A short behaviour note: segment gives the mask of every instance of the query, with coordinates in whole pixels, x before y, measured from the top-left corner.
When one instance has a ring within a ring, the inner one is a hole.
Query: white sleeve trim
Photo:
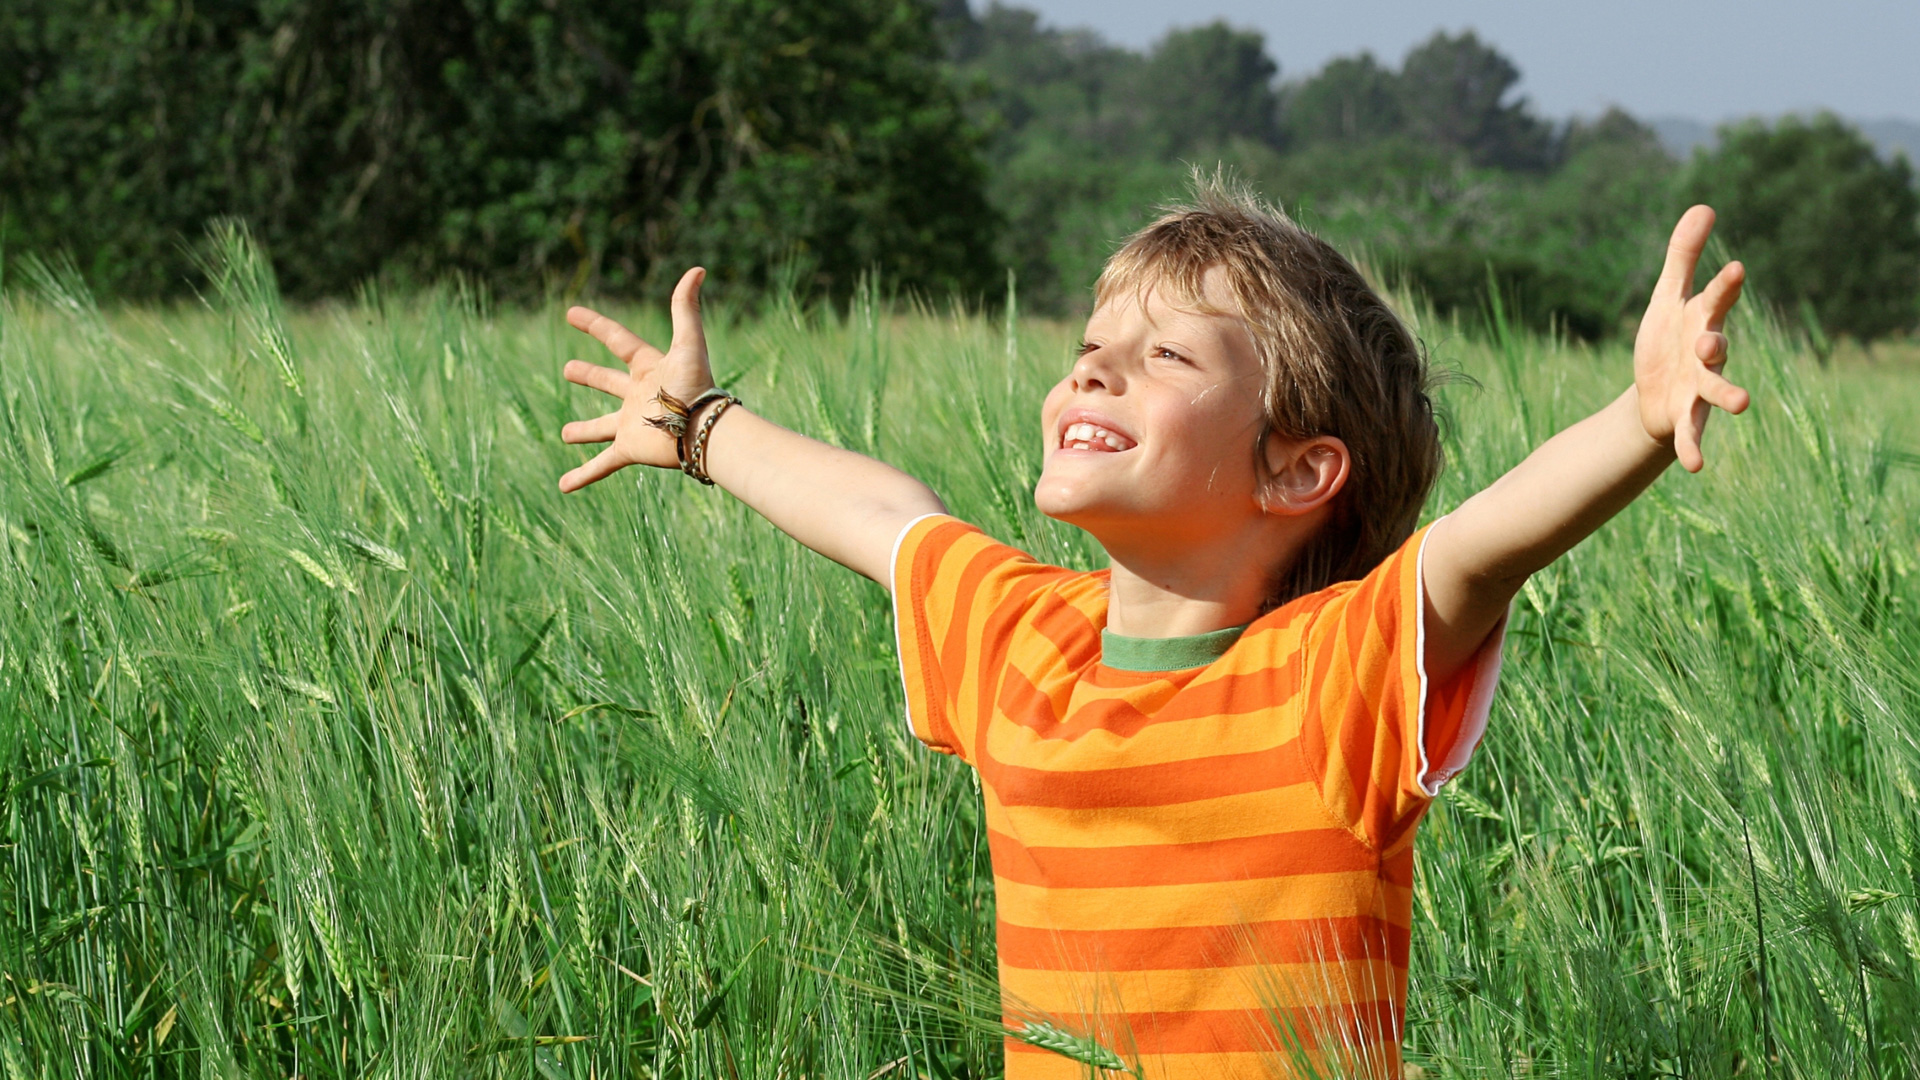
[[[901,634],[900,603],[899,593],[901,588],[897,567],[898,559],[905,540],[910,531],[922,522],[930,518],[948,516],[943,513],[928,513],[914,518],[901,529],[894,540],[888,562],[888,581],[895,632],[896,656],[903,693],[903,715],[910,738],[918,742],[919,736],[915,733],[911,719],[912,693],[906,679],[904,642]],[[1424,675],[1422,685],[1424,690]]]
[[[1473,683],[1462,719],[1460,732],[1444,761],[1430,762],[1427,743],[1427,709],[1429,681],[1424,661],[1426,592],[1424,573],[1425,546],[1440,522],[1436,521],[1422,537],[1416,563],[1416,663],[1418,674],[1418,725],[1417,732],[1419,763],[1417,783],[1428,798],[1436,797],[1440,787],[1464,769],[1485,732],[1502,664],[1504,639],[1509,617],[1504,614],[1472,659]]]

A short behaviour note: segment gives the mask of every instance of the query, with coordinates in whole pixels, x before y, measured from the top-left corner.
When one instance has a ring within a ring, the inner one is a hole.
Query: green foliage
[[[994,4],[977,18],[955,10],[943,23],[961,85],[970,87],[979,122],[990,134],[987,196],[1005,218],[998,255],[1015,272],[1025,302],[1045,311],[1079,310],[1090,300],[1092,283],[1118,239],[1152,219],[1157,205],[1177,195],[1185,184],[1188,162],[1234,156],[1236,145],[1263,146],[1279,138],[1275,66],[1258,35],[1217,23],[1170,32],[1146,56],[1106,44],[1089,33],[1045,28],[1033,12]]]
[[[1397,89],[1406,131],[1423,142],[1459,150],[1475,163],[1513,170],[1541,169],[1550,163],[1555,148],[1552,128],[1532,114],[1525,98],[1507,101],[1521,74],[1512,62],[1468,31],[1456,37],[1440,32],[1409,52],[1402,64]]]
[[[1077,313],[1113,244],[1183,192],[1190,165],[1234,167],[1304,219],[1452,314],[1502,317],[1592,340],[1618,331],[1648,280],[1638,257],[1692,196],[1720,204],[1729,235],[1752,264],[1757,291],[1805,313],[1812,336],[1896,334],[1920,321],[1920,202],[1910,176],[1833,119],[1738,129],[1680,179],[1650,131],[1622,112],[1556,127],[1516,94],[1518,67],[1472,33],[1436,33],[1391,67],[1362,52],[1285,85],[1260,35],[1218,22],[1172,31],[1143,54],[1043,24],[1033,11],[991,4],[976,17],[964,0],[713,0],[606,6],[575,0],[111,0],[19,0],[0,9],[0,223],[5,247],[120,297],[162,297],[204,287],[195,238],[212,221],[232,221],[272,247],[279,282],[293,300],[346,296],[371,278],[390,291],[457,274],[503,296],[656,292],[694,262],[710,266],[717,295],[851,297],[863,277],[923,295],[991,299],[1010,268],[1031,310]]]
[[[1423,291],[1441,310],[1478,316],[1489,311],[1491,290],[1507,315],[1537,329],[1553,328],[1588,340],[1613,333],[1640,300],[1650,279],[1644,257],[1678,209],[1671,189],[1674,167],[1651,130],[1616,108],[1592,123],[1575,121],[1559,131],[1532,113],[1525,98],[1511,98],[1520,73],[1509,60],[1468,33],[1455,37],[1440,32],[1409,52],[1398,71],[1383,67],[1369,54],[1335,60],[1285,93],[1285,125],[1299,150],[1265,170],[1269,189],[1288,192],[1329,232],[1365,249],[1394,277]]]
[[[1517,171],[1539,171],[1554,162],[1557,146],[1553,127],[1534,115],[1524,97],[1509,100],[1521,74],[1513,62],[1468,31],[1456,37],[1440,31],[1408,52],[1398,72],[1381,66],[1370,53],[1332,60],[1317,73],[1287,90],[1285,110],[1287,132],[1302,143],[1364,143],[1403,135],[1420,144],[1463,155],[1473,164]]]
[[[458,271],[518,293],[553,284],[649,290],[696,261],[710,264],[717,282],[758,289],[777,276],[844,297],[869,270],[914,289],[978,292],[998,279],[988,254],[995,220],[982,199],[975,141],[940,70],[929,10],[911,0],[851,0],[795,6],[760,0],[617,5],[426,0],[258,0],[204,5],[155,0],[77,5],[58,0],[23,0],[0,13],[0,180],[13,250],[79,252],[94,284],[125,296],[177,293],[189,269],[181,244],[214,217],[239,218],[271,245],[291,295],[344,295],[369,275],[418,280]]]
[[[1566,162],[1540,179],[1481,175],[1489,190],[1477,212],[1463,213],[1433,241],[1405,244],[1398,264],[1408,279],[1444,310],[1475,312],[1483,309],[1490,286],[1498,292],[1507,311],[1531,327],[1553,327],[1588,341],[1632,328],[1659,268],[1648,253],[1659,251],[1676,214],[1672,192],[1675,167],[1651,131],[1624,114],[1613,110],[1593,124],[1572,125],[1565,139]]]
[[[1443,311],[1481,315],[1496,290],[1507,313],[1529,325],[1594,338],[1614,332],[1647,281],[1641,255],[1668,222],[1673,166],[1649,130],[1618,111],[1558,132],[1512,92],[1520,74],[1510,61],[1471,34],[1434,36],[1411,51],[1397,70],[1366,54],[1335,60],[1302,81],[1281,87],[1258,35],[1215,24],[1169,33],[1145,56],[1107,45],[1090,34],[1046,28],[1032,12],[994,5],[977,18],[949,11],[942,26],[983,125],[991,132],[989,195],[1007,221],[1000,254],[1015,270],[1028,302],[1046,311],[1076,311],[1117,238],[1150,220],[1156,206],[1182,196],[1190,163],[1229,165],[1314,226],[1432,298]]]
[[[1745,261],[1761,294],[1794,307],[1809,304],[1827,331],[1869,338],[1910,329],[1920,322],[1920,198],[1911,164],[1903,157],[1883,161],[1860,132],[1827,113],[1808,120],[1790,116],[1771,126],[1755,121],[1722,128],[1716,150],[1696,152],[1686,184],[1690,197],[1716,206],[1730,252]]]
[[[589,401],[555,374],[580,343],[553,311],[486,310],[457,288],[276,315],[268,281],[210,296],[217,309],[106,310],[49,265],[33,299],[0,299],[0,1070],[21,1077],[989,1077],[1001,1073],[1002,1012],[994,1000],[992,891],[978,791],[964,766],[915,746],[904,730],[886,595],[780,536],[742,507],[671,472],[626,473],[576,497],[556,495],[553,478],[581,457],[554,434]],[[1494,720],[1476,760],[1430,811],[1419,840],[1407,1050],[1427,1076],[1905,1076],[1920,1064],[1920,680],[1920,457],[1879,433],[1920,431],[1920,399],[1905,369],[1813,365],[1763,318],[1735,318],[1737,377],[1756,392],[1749,415],[1714,421],[1705,476],[1676,474],[1528,586],[1515,606]],[[989,532],[1067,566],[1094,564],[1087,539],[1035,513],[1033,415],[1079,327],[855,306],[848,317],[789,305],[752,321],[708,308],[714,360],[758,410],[909,468]],[[1408,307],[1439,360],[1479,380],[1447,388],[1451,463],[1430,513],[1453,508],[1552,432],[1612,399],[1629,375],[1624,345],[1572,346],[1516,332],[1494,340]],[[1129,1060],[1121,1018],[1020,1016],[1030,1040],[1099,1067]],[[296,397],[266,340],[278,324],[302,384]],[[650,336],[666,331],[659,311],[616,312]]]
[[[1077,311],[1115,239],[1150,219],[1156,206],[1181,196],[1189,163],[1227,163],[1318,230],[1427,296],[1444,312],[1480,319],[1498,305],[1504,319],[1593,341],[1630,326],[1652,277],[1645,259],[1691,199],[1720,204],[1729,235],[1749,255],[1759,293],[1810,306],[1831,328],[1868,338],[1907,329],[1920,312],[1920,212],[1909,172],[1875,158],[1867,142],[1834,121],[1783,126],[1768,144],[1759,129],[1739,129],[1722,152],[1695,165],[1686,181],[1651,130],[1619,109],[1556,128],[1514,93],[1521,74],[1513,63],[1473,34],[1434,34],[1390,68],[1366,53],[1334,60],[1300,81],[1281,86],[1257,36],[1218,23],[1171,33],[1144,55],[1108,45],[1089,33],[1049,29],[1031,11],[994,5],[976,19],[955,7],[941,24],[983,126],[991,132],[989,197],[1007,221],[999,256],[1016,270],[1027,300],[1044,311]]]
[[[1085,34],[1044,28],[1034,12],[993,4],[977,19],[963,9],[949,14],[943,25],[955,63],[957,80],[968,89],[979,124],[990,133],[986,192],[1005,222],[996,253],[1018,280],[1024,302],[1043,311],[1081,307],[1114,239],[1139,225],[1172,176],[1159,143],[1145,147],[1138,141],[1154,135],[1141,124],[1144,112],[1134,95],[1142,82],[1143,58]]]
[[[1372,142],[1401,133],[1404,127],[1399,80],[1396,72],[1380,65],[1369,51],[1354,56],[1334,58],[1308,79],[1288,89],[1285,99],[1286,124],[1289,135],[1304,145]]]
[[[1221,21],[1201,26],[1171,31],[1156,45],[1140,73],[1140,97],[1147,109],[1144,121],[1150,134],[1175,155],[1219,148],[1238,138],[1269,143],[1278,142],[1278,96],[1273,85],[1280,68],[1266,53],[1262,34],[1234,29]]]
[[[1613,113],[1592,124],[1572,125],[1564,139],[1566,162],[1543,176],[1473,166],[1461,156],[1404,135],[1354,143],[1317,142],[1286,153],[1243,153],[1239,167],[1266,191],[1282,196],[1309,225],[1374,265],[1390,280],[1417,288],[1442,311],[1478,320],[1490,312],[1489,291],[1497,293],[1506,316],[1537,330],[1554,330],[1590,340],[1614,334],[1643,304],[1655,270],[1646,253],[1659,250],[1674,217],[1673,164],[1647,129],[1623,114]]]

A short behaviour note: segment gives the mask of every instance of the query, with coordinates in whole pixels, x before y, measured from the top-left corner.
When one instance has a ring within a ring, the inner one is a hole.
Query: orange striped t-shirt
[[[1291,1055],[1308,1054],[1340,1075],[1398,1076],[1411,926],[1414,829],[1440,784],[1462,768],[1483,731],[1500,660],[1500,630],[1449,684],[1427,686],[1421,663],[1420,531],[1367,577],[1302,597],[1258,619],[1210,665],[1169,672],[1122,671],[1101,662],[1109,575],[1049,567],[953,518],[935,514],[907,526],[892,565],[898,640],[910,725],[917,739],[971,763],[980,775],[996,893],[999,972],[1009,1025],[1044,1019],[1101,1043],[1163,1080],[1289,1076]],[[1084,1064],[1009,1038],[1006,1080],[1087,1076]]]

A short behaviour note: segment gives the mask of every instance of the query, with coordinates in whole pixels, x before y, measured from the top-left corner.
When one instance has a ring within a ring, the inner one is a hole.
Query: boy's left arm
[[[1569,550],[1637,497],[1676,459],[1691,472],[1702,468],[1701,434],[1713,406],[1736,414],[1748,407],[1748,394],[1719,375],[1728,353],[1722,326],[1745,281],[1742,265],[1730,262],[1696,296],[1691,289],[1694,272],[1715,220],[1711,209],[1696,205],[1683,216],[1673,232],[1664,268],[1635,338],[1634,385],[1604,409],[1554,436],[1491,486],[1472,497],[1434,527],[1426,541],[1422,562],[1427,604],[1424,661],[1429,678],[1442,681],[1460,670],[1477,652],[1527,578]]]

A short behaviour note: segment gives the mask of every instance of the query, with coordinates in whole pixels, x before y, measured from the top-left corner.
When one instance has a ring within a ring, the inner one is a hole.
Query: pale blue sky
[[[1141,48],[1173,26],[1223,19],[1262,31],[1288,79],[1308,73],[1331,57],[1369,49],[1385,61],[1397,62],[1409,46],[1439,30],[1473,29],[1515,61],[1525,75],[1521,88],[1547,116],[1593,114],[1616,102],[1642,117],[1685,117],[1706,121],[1824,107],[1858,119],[1893,118],[1920,121],[1920,0],[1608,0],[1569,4],[1538,0],[1328,0],[1314,3],[1231,0],[1015,0],[1057,26],[1089,26],[1115,42]]]

